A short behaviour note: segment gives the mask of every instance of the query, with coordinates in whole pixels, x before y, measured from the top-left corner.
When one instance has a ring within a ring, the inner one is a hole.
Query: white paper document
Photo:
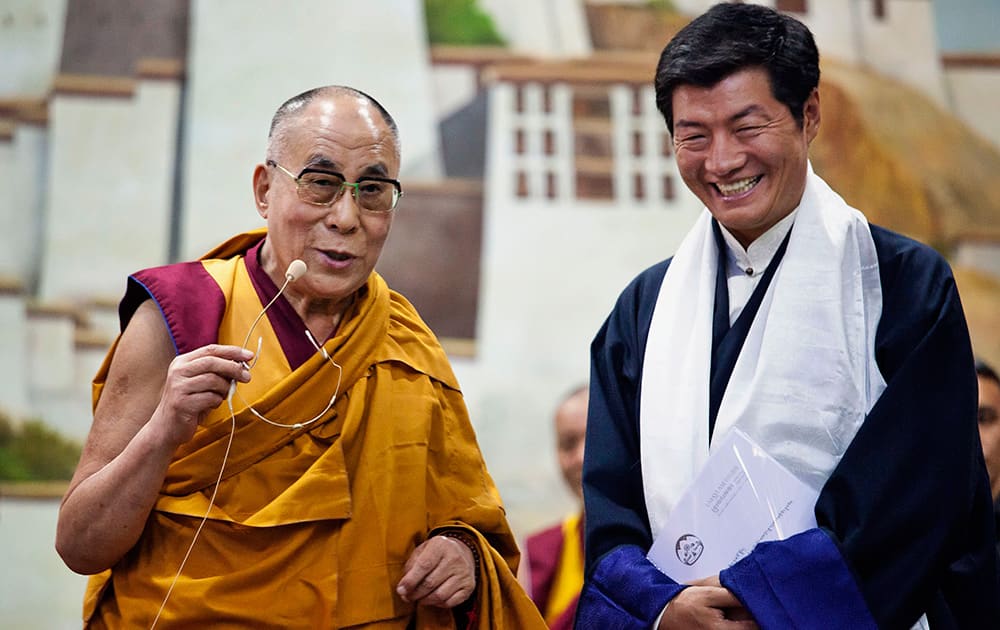
[[[749,554],[758,542],[783,539],[816,526],[814,508],[819,493],[801,481],[736,428],[732,429],[713,448],[705,466],[671,512],[667,522],[656,538],[648,554],[649,560],[667,576],[681,583],[716,574]]]

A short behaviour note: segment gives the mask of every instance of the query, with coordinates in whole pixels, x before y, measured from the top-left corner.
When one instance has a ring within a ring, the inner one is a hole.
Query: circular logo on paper
[[[677,541],[675,547],[676,554],[679,560],[684,564],[690,566],[695,564],[702,555],[704,548],[702,541],[696,536],[692,534],[683,534]]]

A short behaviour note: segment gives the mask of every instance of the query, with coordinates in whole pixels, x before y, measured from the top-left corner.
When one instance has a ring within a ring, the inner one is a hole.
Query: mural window
[[[663,193],[665,201],[673,201],[675,196],[674,191],[674,185],[672,176],[666,174],[663,178]]]
[[[519,171],[516,175],[516,196],[522,198],[526,198],[529,194],[527,173],[523,171]]]
[[[633,181],[633,188],[634,198],[637,200],[643,200],[645,196],[644,179],[641,173],[635,173]]]
[[[554,134],[552,130],[545,130],[543,134],[543,139],[544,151],[545,155],[554,155],[555,151],[555,138]]]
[[[642,89],[635,85],[632,89],[632,115],[638,116],[642,114],[642,106],[643,96]]]

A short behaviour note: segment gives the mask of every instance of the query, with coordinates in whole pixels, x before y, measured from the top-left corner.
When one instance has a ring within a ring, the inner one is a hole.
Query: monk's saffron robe
[[[536,611],[513,577],[519,557],[498,493],[485,467],[459,387],[442,348],[411,305],[373,272],[333,336],[323,344],[340,370],[313,349],[292,306],[281,297],[256,326],[248,348],[260,352],[249,383],[239,385],[239,396],[234,398],[235,434],[214,505],[209,506],[233,423],[226,402],[207,416],[191,440],[178,449],[140,540],[112,569],[91,578],[85,599],[87,628],[149,628],[207,509],[210,514],[162,612],[158,627],[264,628],[455,628],[453,611],[405,603],[394,591],[413,548],[445,528],[463,529],[478,547],[480,560],[472,628],[544,628]],[[256,255],[265,233],[261,230],[232,238],[199,261],[149,269],[133,275],[120,309],[123,330],[140,302],[153,297],[162,312],[179,355],[209,343],[242,345],[253,321],[278,290],[261,269]],[[299,429],[277,428],[251,415],[248,404],[268,418],[288,425],[305,421],[322,412],[340,381],[336,402],[322,420]],[[94,381],[94,404],[101,396],[114,347]]]

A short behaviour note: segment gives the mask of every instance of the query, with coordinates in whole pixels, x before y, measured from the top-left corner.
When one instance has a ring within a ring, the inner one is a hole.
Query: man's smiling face
[[[820,119],[818,91],[814,91],[805,102],[802,125],[798,122],[786,106],[773,96],[769,77],[764,69],[755,67],[737,71],[710,87],[682,85],[675,89],[672,96],[675,153],[680,173],[686,184],[711,212],[745,247],[798,206],[805,186],[809,145],[817,133]]]

